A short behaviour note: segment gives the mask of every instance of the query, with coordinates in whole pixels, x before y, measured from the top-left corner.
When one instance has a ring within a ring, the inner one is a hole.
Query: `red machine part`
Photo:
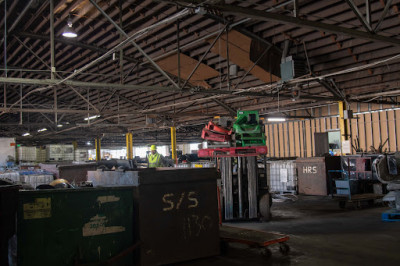
[[[224,148],[206,149],[202,149],[198,151],[198,157],[241,157],[254,156],[263,155],[267,154],[267,146],[251,146],[247,147],[234,147]]]
[[[227,142],[231,141],[231,135],[216,133],[205,128],[204,128],[201,135],[202,139],[219,142]]]
[[[229,130],[217,125],[211,121],[209,121],[209,122],[205,127],[205,129],[218,133],[223,134],[230,135],[232,134],[232,130]]]

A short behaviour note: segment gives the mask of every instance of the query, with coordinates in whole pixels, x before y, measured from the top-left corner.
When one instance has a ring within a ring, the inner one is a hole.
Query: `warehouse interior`
[[[372,265],[378,261],[384,265],[398,264],[400,235],[397,225],[400,220],[400,0],[269,0],[265,1],[205,0],[172,1],[150,0],[0,0],[0,265],[233,265],[237,264],[268,265]]]

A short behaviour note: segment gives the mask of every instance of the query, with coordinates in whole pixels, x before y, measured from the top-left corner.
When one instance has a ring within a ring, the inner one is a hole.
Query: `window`
[[[141,158],[146,158],[147,156],[147,152],[149,149],[149,148],[145,146],[140,146],[142,147],[135,147],[134,150],[134,156],[139,156]]]
[[[190,149],[190,153],[194,153],[195,150],[197,152],[199,149],[199,145],[201,145],[201,143],[193,143],[189,145]]]

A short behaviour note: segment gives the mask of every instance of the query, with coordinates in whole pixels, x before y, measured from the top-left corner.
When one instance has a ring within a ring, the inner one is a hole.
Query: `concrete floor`
[[[372,207],[362,206],[358,208],[350,204],[344,209],[340,209],[337,202],[328,197],[304,196],[299,196],[297,201],[274,202],[272,209],[272,218],[270,222],[252,222],[230,223],[226,225],[271,232],[277,232],[289,235],[290,239],[288,243],[291,249],[288,255],[282,255],[279,251],[279,245],[272,245],[270,249],[273,255],[268,258],[263,255],[263,251],[238,244],[231,244],[226,254],[215,257],[202,259],[178,264],[180,265],[279,265],[400,265],[400,222],[381,222],[381,213],[389,208],[377,204]]]

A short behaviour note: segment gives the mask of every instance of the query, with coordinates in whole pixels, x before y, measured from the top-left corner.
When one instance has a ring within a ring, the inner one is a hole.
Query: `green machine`
[[[236,122],[232,125],[235,132],[236,146],[265,146],[266,144],[265,136],[262,125],[260,124],[258,111],[243,111],[237,110],[237,117]]]

